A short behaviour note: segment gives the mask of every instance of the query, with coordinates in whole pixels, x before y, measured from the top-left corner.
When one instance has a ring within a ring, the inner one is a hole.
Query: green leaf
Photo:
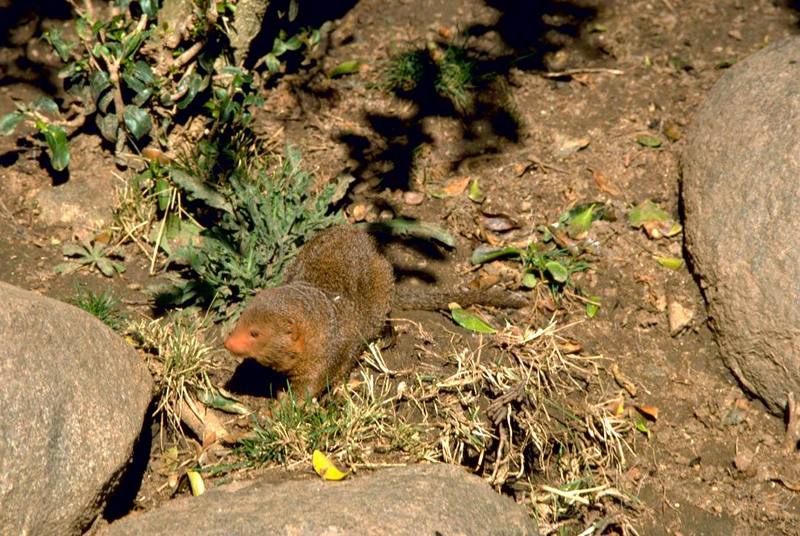
[[[208,406],[233,414],[248,415],[253,412],[242,404],[232,398],[221,393],[215,390],[202,389],[195,392],[199,401]]]
[[[588,231],[596,218],[594,217],[595,209],[595,205],[591,203],[591,205],[571,216],[567,221],[567,232],[570,237],[574,238]]]
[[[651,221],[667,221],[671,220],[670,214],[665,211],[652,201],[647,199],[629,211],[628,220],[630,225],[635,228],[639,228],[645,223]]]
[[[163,178],[156,179],[155,188],[155,193],[157,200],[158,208],[160,212],[167,210],[171,195],[171,188],[169,182]]]
[[[302,42],[299,37],[300,36],[295,35],[288,40],[284,42],[284,46],[285,50],[291,51],[295,51],[302,47]]]
[[[496,329],[471,312],[459,307],[453,307],[451,310],[451,316],[455,322],[464,328],[474,332],[490,334],[496,333]]]
[[[679,270],[683,267],[684,263],[683,259],[679,258],[672,257],[658,256],[654,256],[655,260],[661,265],[669,269],[674,270]]]
[[[68,167],[70,158],[68,140],[65,132],[61,127],[53,125],[48,125],[43,131],[44,136],[49,148],[50,158],[51,163],[54,169],[58,171],[62,171]]]
[[[130,73],[144,84],[149,85],[155,83],[155,76],[150,66],[146,62],[139,60],[133,66]]]
[[[394,236],[399,236],[412,237],[430,240],[433,239],[451,248],[455,247],[455,240],[453,236],[443,228],[435,224],[398,218],[384,221],[369,225],[370,228],[376,228],[386,231]]]
[[[90,86],[92,97],[95,102],[98,102],[101,96],[105,90],[111,87],[111,84],[108,73],[101,71],[95,71],[90,77]]]
[[[140,0],[139,3],[142,10],[150,19],[155,19],[158,14],[158,0]]]
[[[123,114],[126,127],[136,140],[140,140],[144,136],[149,133],[152,127],[152,122],[148,112],[134,105],[126,106]]]
[[[55,101],[51,97],[43,96],[38,98],[31,104],[31,108],[37,110],[41,110],[54,115],[59,114],[59,107]]]
[[[116,272],[113,265],[112,261],[104,257],[97,259],[96,265],[102,274],[107,277],[113,277]]]
[[[509,247],[494,247],[482,245],[475,248],[470,259],[471,264],[477,265],[492,261],[502,257],[513,256],[522,256],[524,252],[520,248],[508,246]]]
[[[586,314],[589,319],[595,317],[600,308],[601,304],[600,301],[600,297],[596,296],[589,296],[589,300],[586,304]]]
[[[656,148],[661,147],[662,143],[663,143],[661,139],[656,136],[650,135],[641,135],[636,138],[636,142],[640,145],[646,147],[652,148]]]
[[[470,184],[468,194],[468,198],[472,201],[476,203],[481,203],[485,200],[485,196],[481,190],[479,186],[478,179],[473,179]]]
[[[44,33],[43,37],[54,49],[59,57],[63,62],[67,62],[70,58],[71,49],[74,47],[74,43],[68,43],[63,40],[58,29],[53,29]]]
[[[329,72],[329,78],[334,78],[345,75],[350,74],[357,73],[361,65],[360,61],[354,60],[349,60],[341,63],[334,68]]]
[[[170,170],[170,176],[173,182],[185,192],[189,199],[197,200],[201,200],[211,207],[228,212],[232,212],[232,207],[225,197],[217,191],[197,178],[179,169],[174,168]]]
[[[95,122],[103,137],[108,141],[113,143],[116,142],[119,126],[117,116],[114,114],[110,114],[104,115],[98,112],[95,116]]]
[[[530,272],[526,272],[522,278],[522,285],[527,288],[532,289],[536,287],[539,283],[539,278],[534,273]]]
[[[128,58],[133,55],[142,43],[148,32],[134,32],[125,38],[122,44],[122,58],[124,59]]]
[[[271,53],[267,53],[265,57],[265,63],[268,69],[272,73],[276,73],[280,71],[280,62],[275,54]]]
[[[555,281],[559,283],[563,283],[567,281],[569,274],[568,270],[560,263],[556,261],[549,261],[545,263],[545,268],[550,275]]]
[[[16,127],[25,119],[25,115],[19,111],[15,111],[0,117],[0,135],[6,136],[12,134]]]
[[[193,101],[200,89],[203,83],[203,78],[196,72],[181,80],[178,86],[179,91],[187,87],[187,91],[183,98],[177,103],[178,109],[184,109]]]
[[[85,247],[79,244],[75,243],[67,243],[62,246],[62,254],[69,257],[86,256],[88,252]]]

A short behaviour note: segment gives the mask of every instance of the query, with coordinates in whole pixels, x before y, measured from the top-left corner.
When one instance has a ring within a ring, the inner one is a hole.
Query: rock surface
[[[0,426],[0,525],[2,534],[79,534],[98,515],[131,456],[134,443],[140,434],[151,395],[152,379],[135,351],[112,331],[92,316],[72,306],[0,282],[0,379],[0,406],[3,410]]]
[[[100,532],[116,536],[162,534],[179,535],[263,535],[267,534],[322,535],[374,534],[385,535],[426,535],[442,534],[448,536],[480,534],[507,535],[536,535],[537,529],[522,507],[495,492],[482,480],[459,467],[444,465],[418,465],[380,471],[339,482],[326,482],[319,479],[275,483],[264,480],[231,484],[209,491],[203,496],[178,499],[156,510],[139,515],[132,515],[114,523]]]
[[[736,65],[718,81],[694,119],[682,159],[683,183],[682,191],[685,213],[686,245],[706,299],[711,320],[725,362],[745,388],[761,398],[773,412],[782,413],[788,391],[800,394],[800,235],[794,225],[800,200],[800,39],[793,37],[766,48]]]

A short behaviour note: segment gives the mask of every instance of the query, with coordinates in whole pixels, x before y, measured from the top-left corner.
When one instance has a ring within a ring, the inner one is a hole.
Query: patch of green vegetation
[[[158,300],[160,305],[181,305],[194,301],[209,305],[222,316],[228,316],[231,306],[252,296],[258,289],[279,284],[284,269],[302,244],[317,232],[340,220],[340,215],[329,211],[336,184],[329,184],[317,193],[312,193],[313,176],[301,169],[300,152],[289,146],[282,164],[272,172],[263,167],[255,169],[251,176],[243,173],[231,175],[227,184],[214,189],[194,191],[195,201],[206,203],[206,208],[215,210],[220,216],[216,223],[201,232],[199,244],[190,244],[175,252],[172,259],[187,266],[186,276],[175,285],[159,293]]]
[[[255,426],[255,437],[242,440],[237,453],[251,465],[276,464],[287,464],[308,459],[311,452],[316,449],[329,453],[340,453],[348,464],[364,461],[365,455],[378,443],[382,452],[398,451],[421,457],[428,447],[421,440],[422,426],[410,424],[394,414],[394,408],[388,389],[392,384],[384,383],[382,389],[377,389],[374,376],[364,376],[365,382],[357,391],[346,387],[327,396],[320,402],[313,400],[298,401],[291,392],[276,402],[270,415]]]
[[[470,58],[465,49],[451,46],[445,50],[437,64],[439,69],[434,86],[438,94],[448,99],[460,110],[466,110],[472,97],[471,93],[474,88],[477,75],[475,67],[475,61]]]
[[[114,298],[111,294],[105,291],[98,293],[85,288],[76,288],[76,294],[69,302],[94,316],[114,330],[118,331],[122,329],[125,319],[119,309],[119,301]]]
[[[397,54],[390,59],[383,73],[383,87],[401,96],[419,94],[422,98],[427,93],[432,93],[451,102],[460,111],[465,111],[473,98],[473,92],[479,79],[475,60],[465,48],[452,45],[442,48],[435,43],[430,43],[426,49],[409,50]]]
[[[426,51],[422,50],[410,50],[397,54],[391,58],[383,74],[384,82],[384,86],[387,90],[399,93],[410,93],[419,86],[422,82],[426,67],[430,63],[430,59]]]
[[[96,241],[84,240],[80,243],[73,243],[65,244],[62,248],[63,255],[71,259],[54,267],[56,273],[70,273],[85,267],[91,270],[96,269],[106,277],[112,277],[125,271],[125,266],[120,262],[124,257],[115,247]]]

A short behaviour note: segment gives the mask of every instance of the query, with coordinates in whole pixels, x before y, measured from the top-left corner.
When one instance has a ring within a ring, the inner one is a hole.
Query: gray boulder
[[[796,224],[800,202],[800,37],[793,37],[768,47],[737,64],[718,81],[693,120],[682,160],[683,185],[682,192],[685,214],[686,246],[706,299],[710,318],[725,362],[744,387],[762,399],[773,412],[783,412],[788,391],[800,394],[800,236]]]
[[[187,535],[248,535],[281,534],[304,535],[348,535],[353,534],[446,536],[491,534],[496,535],[537,535],[536,527],[523,508],[492,490],[484,481],[459,467],[446,465],[419,465],[380,471],[339,482],[326,482],[319,479],[275,483],[265,479],[231,484],[214,489],[202,496],[177,499],[158,509],[139,515],[129,515],[106,528],[100,533],[114,536],[168,534],[172,536]]]
[[[151,395],[152,379],[136,352],[111,330],[90,315],[72,306],[0,282],[0,397],[3,415],[0,419],[0,525],[2,534],[79,534],[98,515],[131,456],[134,443],[140,434]]]

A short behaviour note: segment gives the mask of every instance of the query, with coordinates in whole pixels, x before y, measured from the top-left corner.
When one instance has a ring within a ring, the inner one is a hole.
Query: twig
[[[562,71],[548,72],[540,73],[541,76],[545,78],[558,78],[572,76],[578,74],[606,74],[621,75],[625,74],[623,70],[604,68],[576,68],[574,69],[569,69]]]
[[[783,446],[785,453],[789,455],[796,453],[798,449],[798,443],[800,440],[800,415],[798,415],[798,407],[795,399],[794,392],[789,392],[787,395],[786,411],[787,415],[787,422]]]

